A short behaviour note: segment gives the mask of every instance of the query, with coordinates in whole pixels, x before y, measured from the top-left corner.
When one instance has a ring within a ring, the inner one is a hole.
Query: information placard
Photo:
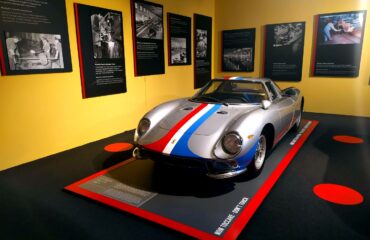
[[[222,32],[222,70],[226,72],[254,72],[254,63],[255,41],[255,34],[256,28],[250,29],[226,30]]]
[[[137,0],[132,0],[132,24],[134,51],[134,68],[135,76],[139,76],[159,74],[164,74],[165,70],[164,65],[164,50],[163,17],[163,6],[161,5],[145,1]]]
[[[265,33],[265,53],[263,70],[264,77],[270,78],[274,80],[295,81],[300,81],[301,79],[302,72],[303,52],[304,44],[305,22],[296,22],[292,23],[272,24],[266,26]]]
[[[170,13],[167,14],[168,24],[168,51],[169,55],[168,62],[170,66],[181,65],[191,65],[191,18],[189,17],[179,15]]]
[[[212,18],[210,17],[197,14],[194,14],[194,48],[195,63],[194,64],[194,89],[199,88],[205,85],[209,81],[211,80],[212,58]]]
[[[358,77],[359,72],[361,57],[363,37],[365,27],[366,11],[355,11],[351,12],[343,12],[339,13],[323,14],[316,16],[316,27],[315,44],[312,61],[312,70],[311,75],[316,76],[353,77]]]
[[[77,35],[79,52],[82,89],[83,98],[87,98],[106,95],[126,92],[124,52],[123,32],[122,23],[122,12],[90,6],[74,3],[75,10]]]

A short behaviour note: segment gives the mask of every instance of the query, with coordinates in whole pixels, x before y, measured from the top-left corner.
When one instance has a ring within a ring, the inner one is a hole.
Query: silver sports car
[[[266,155],[283,137],[292,128],[297,130],[300,124],[304,101],[299,89],[289,88],[282,90],[270,79],[261,79],[238,77],[232,77],[223,79],[215,79],[206,84],[196,95],[191,98],[178,99],[161,104],[150,111],[141,119],[135,133],[135,145],[134,155],[138,158],[148,155],[154,160],[184,167],[197,169],[214,178],[226,178],[235,176],[248,170],[252,174],[258,175],[263,168]]]

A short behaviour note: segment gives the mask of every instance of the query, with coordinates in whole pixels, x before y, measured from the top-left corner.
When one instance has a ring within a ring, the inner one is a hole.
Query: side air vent
[[[218,111],[217,114],[221,114],[224,115],[229,113],[225,111],[224,111]]]

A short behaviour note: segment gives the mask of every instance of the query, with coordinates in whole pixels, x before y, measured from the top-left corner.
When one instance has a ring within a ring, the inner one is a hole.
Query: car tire
[[[254,176],[256,176],[260,174],[264,166],[266,157],[267,155],[267,139],[265,133],[262,133],[259,137],[255,154],[254,154],[252,162],[249,164],[248,168],[248,172]]]
[[[139,148],[137,147],[135,147],[132,153],[132,156],[137,159],[142,159],[143,157]]]

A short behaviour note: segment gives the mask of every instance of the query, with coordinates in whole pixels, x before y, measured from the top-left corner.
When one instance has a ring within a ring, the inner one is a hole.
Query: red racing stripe
[[[164,149],[168,143],[171,139],[181,127],[195,115],[207,106],[209,104],[202,103],[196,108],[188,114],[182,119],[163,137],[157,141],[153,143],[145,145],[143,146],[146,148],[155,151],[159,152],[163,152]]]

